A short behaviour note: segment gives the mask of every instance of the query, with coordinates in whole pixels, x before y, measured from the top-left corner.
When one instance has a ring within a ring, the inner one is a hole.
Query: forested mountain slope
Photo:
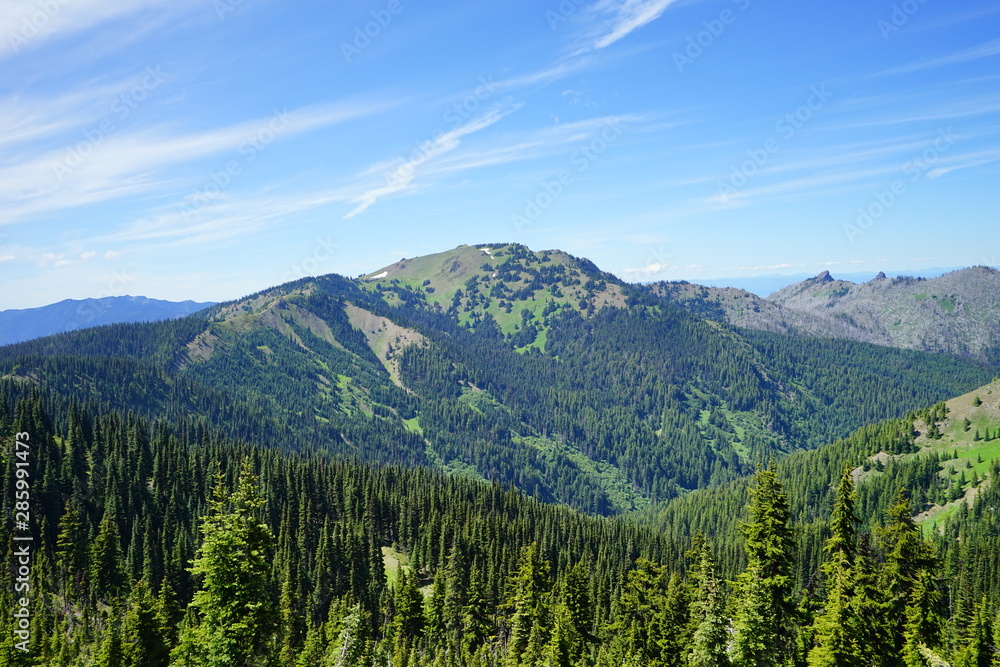
[[[747,504],[731,510],[746,521],[741,532],[673,540],[668,534],[619,519],[601,519],[545,504],[498,486],[418,468],[372,467],[234,442],[199,417],[152,421],[41,392],[28,381],[0,380],[0,439],[13,445],[0,450],[0,469],[24,486],[4,485],[0,604],[29,615],[7,614],[0,624],[0,664],[21,667],[189,667],[243,665],[258,667],[426,667],[619,667],[626,664],[672,667],[852,664],[892,667],[918,665],[990,667],[995,647],[998,536],[997,485],[982,486],[982,502],[951,524],[963,540],[941,560],[913,523],[907,500],[871,503],[848,469],[832,489],[811,487],[795,466],[758,473]],[[872,428],[834,447],[860,454],[868,441],[904,455],[920,440],[896,422]],[[984,430],[994,423],[999,383],[951,408]],[[925,434],[943,447],[957,432],[944,405],[921,411]],[[817,536],[827,537],[821,572],[818,568]],[[13,539],[31,537],[29,565],[24,565],[24,543]],[[22,525],[14,525],[15,512],[29,513]],[[723,547],[720,574],[713,544]],[[803,523],[801,505],[813,509]],[[995,460],[987,478],[1000,474]],[[733,566],[732,551],[746,564]]]
[[[741,327],[799,335],[836,337],[908,349],[949,353],[996,361],[1000,347],[1000,271],[986,267],[974,267],[951,272],[936,278],[886,278],[883,273],[870,281],[858,284],[835,279],[826,271],[811,279],[783,288],[764,299],[738,289],[704,287],[687,283],[656,283],[646,286],[650,291],[697,313]]]
[[[776,462],[776,470],[788,489],[793,522],[799,532],[799,575],[805,581],[817,573],[837,482],[844,470],[849,468],[858,493],[857,511],[862,520],[861,530],[872,536],[900,491],[909,497],[915,519],[927,537],[938,546],[950,576],[977,582],[975,591],[966,591],[963,605],[988,593],[992,600],[1000,596],[1000,581],[994,574],[1000,570],[1000,524],[996,508],[1000,507],[1000,385],[999,379],[974,391],[896,419],[861,428],[848,437],[815,450],[797,453]],[[685,495],[634,517],[641,522],[650,524],[669,538],[683,542],[699,531],[712,536],[720,547],[720,564],[724,572],[735,573],[743,565],[738,535],[740,510],[748,501],[746,481],[741,480]]]
[[[317,451],[362,461],[425,466],[472,478],[493,480],[545,500],[608,516],[749,473],[756,460],[829,442],[857,428],[964,392],[989,380],[996,373],[982,362],[835,340],[819,341],[738,329],[699,317],[638,287],[623,283],[586,261],[557,251],[535,252],[516,244],[490,244],[402,261],[354,281],[333,275],[296,281],[172,322],[106,326],[0,348],[0,374],[108,408],[176,421],[195,414],[233,438],[285,448]]]

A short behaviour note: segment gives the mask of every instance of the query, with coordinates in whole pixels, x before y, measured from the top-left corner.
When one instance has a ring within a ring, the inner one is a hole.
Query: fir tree
[[[792,654],[796,610],[791,598],[793,582],[791,577],[794,558],[794,541],[789,522],[788,502],[774,470],[772,466],[759,472],[750,490],[749,521],[742,526],[748,567],[738,577],[734,585],[734,636],[732,660],[735,667],[773,667],[784,664]]]
[[[987,601],[985,597],[974,606],[971,624],[967,631],[966,636],[954,662],[955,667],[993,667],[996,663],[993,658],[996,651],[994,640],[993,630],[987,610]],[[1000,655],[997,655],[997,662],[1000,662]]]
[[[940,618],[936,608],[941,595],[936,587],[935,574],[939,563],[930,546],[923,539],[913,520],[909,501],[902,491],[889,511],[890,523],[881,532],[885,562],[880,577],[885,624],[884,633],[887,643],[881,650],[883,656],[904,655],[904,660],[916,664],[920,646],[935,646],[940,638]]]
[[[415,575],[400,571],[394,595],[395,601],[394,633],[398,637],[404,639],[408,647],[411,641],[421,636],[423,632],[425,621],[423,607],[423,596],[417,587]]]
[[[717,571],[711,547],[703,537],[699,536],[694,554],[697,560],[692,573],[696,587],[692,609],[693,638],[687,656],[687,667],[728,667],[729,661],[726,649],[729,638],[723,598],[722,584]]]
[[[859,521],[855,509],[855,496],[849,467],[841,477],[830,523],[831,535],[824,548],[828,561],[822,565],[827,584],[827,598],[823,612],[816,617],[813,628],[815,644],[808,654],[809,667],[856,667],[864,664],[860,652],[857,620],[854,616],[855,576],[854,569],[857,555],[856,526]]]
[[[505,608],[509,610],[507,652],[506,665],[523,665],[522,659],[527,657],[526,665],[532,663],[530,654],[536,651],[540,652],[542,642],[539,635],[544,621],[546,598],[551,586],[549,575],[550,565],[539,555],[537,544],[533,543],[522,550],[517,569],[510,578]]]
[[[123,566],[120,540],[117,523],[114,516],[114,510],[110,508],[105,512],[90,551],[90,581],[95,595],[100,599],[109,600],[117,596],[121,591],[124,581]]]
[[[275,630],[276,603],[272,598],[268,577],[273,534],[257,515],[264,501],[259,495],[257,479],[246,463],[239,475],[235,491],[230,495],[220,474],[217,479],[208,515],[202,522],[203,541],[190,571],[203,582],[191,604],[200,614],[202,623],[182,640],[202,643],[194,652],[204,654],[206,666],[223,667],[266,664],[265,651]]]
[[[170,654],[166,636],[166,630],[162,624],[162,618],[158,611],[158,605],[145,581],[141,580],[133,587],[122,630],[123,667],[166,667],[169,661]]]

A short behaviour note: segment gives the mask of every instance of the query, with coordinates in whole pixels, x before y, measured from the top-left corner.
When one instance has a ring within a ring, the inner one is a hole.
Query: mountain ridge
[[[190,315],[215,304],[212,302],[198,302],[191,300],[178,302],[127,295],[76,300],[68,299],[41,307],[24,309],[12,309],[0,311],[0,345],[12,344],[41,337],[100,325],[169,319]]]
[[[822,444],[866,423],[890,417],[976,387],[994,374],[979,362],[833,340],[808,340],[735,328],[691,312],[641,286],[624,283],[588,261],[560,251],[533,251],[519,244],[483,244],[402,260],[354,280],[333,274],[297,280],[207,308],[194,317],[156,323],[110,325],[0,348],[0,376],[46,385],[79,399],[98,396],[112,408],[133,410],[152,418],[199,414],[231,435],[280,448],[312,450],[373,463],[423,466],[510,485],[547,502],[564,503],[595,514],[620,514],[694,489],[743,476],[761,459]]]
[[[990,267],[978,266],[953,271],[936,278],[888,277],[883,273],[864,283],[836,280],[827,270],[814,277],[779,290],[765,299],[738,289],[705,287],[683,282],[650,284],[650,291],[690,310],[736,326],[795,335],[835,337],[901,348],[954,354],[983,359],[993,359],[1000,348],[1000,272]]]

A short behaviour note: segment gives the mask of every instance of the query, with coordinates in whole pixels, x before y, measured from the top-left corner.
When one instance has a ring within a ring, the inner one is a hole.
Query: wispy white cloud
[[[412,156],[395,167],[386,177],[386,184],[366,190],[351,201],[356,206],[344,216],[345,220],[352,218],[368,209],[380,198],[410,189],[419,169],[437,158],[458,148],[463,137],[484,129],[494,124],[520,106],[509,106],[497,108],[450,131],[424,142]]]
[[[901,96],[887,96],[852,101],[849,106],[845,106],[844,111],[857,111],[864,112],[867,106],[869,115],[860,120],[856,120],[828,127],[828,129],[850,129],[925,122],[929,121],[938,122],[993,114],[1000,110],[1000,95],[977,95],[965,97],[956,97],[953,93],[951,98],[940,101],[930,101],[926,98],[931,96],[911,96],[911,105]],[[883,106],[883,113],[879,114],[877,109]],[[941,100],[941,93],[937,92],[937,98]]]
[[[134,77],[113,83],[98,84],[92,83],[51,98],[31,97],[16,95],[0,100],[0,127],[4,128],[0,138],[0,146],[6,154],[2,159],[10,162],[12,146],[24,143],[50,140],[66,134],[70,130],[81,129],[112,113],[110,108],[114,99],[135,85]]]
[[[186,11],[195,6],[194,0],[56,0],[44,3],[34,0],[4,0],[0,5],[0,60],[37,47],[49,39],[80,33],[110,21],[127,18],[140,13],[147,13],[151,10],[166,10],[170,12]]]
[[[941,57],[911,63],[873,73],[863,78],[869,78],[904,74],[951,65],[958,64],[1000,55],[1000,38]]]
[[[645,279],[651,276],[665,272],[670,268],[667,264],[654,262],[642,267],[628,267],[620,270],[621,274],[631,277],[637,277],[641,279]]]
[[[197,215],[191,216],[183,201],[175,201],[161,207],[147,216],[130,222],[112,233],[87,239],[89,245],[112,245],[129,248],[130,252],[137,253],[165,248],[203,247],[263,230],[296,213],[312,210],[337,202],[347,201],[351,194],[345,189],[330,189],[321,191],[308,192],[266,197],[226,193],[198,210]],[[104,258],[117,258],[120,253],[108,251]]]
[[[644,117],[637,115],[599,116],[572,122],[557,123],[551,126],[518,133],[511,133],[501,138],[502,143],[496,146],[478,147],[476,151],[458,152],[443,159],[429,169],[427,173],[445,173],[462,171],[473,168],[520,161],[528,161],[558,153],[579,142],[589,141],[598,133],[611,125],[628,124],[632,132],[636,130],[636,124],[642,121]]]
[[[935,179],[951,172],[980,166],[1000,161],[1000,148],[988,151],[984,151],[961,155],[957,155],[950,159],[945,158],[946,164],[928,171],[926,175],[928,179]]]
[[[255,152],[275,139],[375,114],[387,109],[397,103],[348,101],[300,108],[290,111],[277,111],[271,116],[198,132],[179,134],[166,127],[102,136],[99,142],[73,146],[0,168],[0,203],[4,203],[0,224],[10,223],[53,211],[118,199],[176,182],[173,174],[166,173],[169,167],[191,162],[226,151],[238,151],[242,147]]]
[[[622,39],[634,31],[646,25],[659,18],[676,0],[603,0],[594,6],[594,11],[603,15],[599,23],[593,44],[594,49],[603,49]]]
[[[592,64],[592,59],[585,57],[579,57],[566,60],[542,69],[500,80],[493,84],[494,89],[502,91],[513,90],[547,84],[559,80]]]
[[[381,170],[385,184],[366,188],[359,194],[350,198],[350,202],[356,206],[343,217],[349,219],[365,211],[380,198],[402,192],[412,193],[418,188],[416,177],[418,172],[425,177],[450,175],[478,168],[532,160],[564,152],[575,144],[593,139],[595,134],[614,124],[632,124],[642,120],[643,116],[633,115],[595,117],[521,132],[508,132],[466,150],[462,148],[460,139],[476,131],[485,129],[521,106],[515,105],[498,109],[434,140],[427,141],[407,160],[381,161],[363,171],[361,175],[370,178]]]

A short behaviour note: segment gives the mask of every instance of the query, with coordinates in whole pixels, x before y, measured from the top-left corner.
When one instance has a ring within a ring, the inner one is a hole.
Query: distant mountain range
[[[789,275],[767,275],[706,279],[699,279],[698,284],[719,288],[732,287],[741,289],[762,297],[767,297],[773,293],[785,287],[811,278],[814,274],[804,273]],[[932,268],[917,270],[887,271],[889,277],[908,276],[926,278],[934,278],[964,267],[952,267],[948,268]],[[874,278],[875,272],[838,273],[838,279],[858,283],[866,282]]]
[[[166,320],[186,316],[213,305],[213,302],[196,302],[189,300],[180,302],[152,299],[141,296],[121,296],[96,299],[67,300],[37,308],[0,311],[0,345],[10,344],[59,333],[108,324]]]
[[[949,353],[978,358],[992,358],[1000,344],[1000,272],[990,267],[975,267],[953,271],[933,279],[913,277],[888,278],[881,273],[871,280],[860,284],[834,278],[826,271],[812,278],[784,288],[764,299],[741,289],[708,287],[682,282],[661,282],[647,286],[653,293],[669,299],[693,312],[740,327],[790,334],[841,338],[907,349]]]
[[[291,450],[314,451],[374,464],[401,463],[509,485],[537,498],[604,515],[629,512],[697,489],[737,479],[774,455],[823,445],[858,428],[980,387],[996,376],[995,367],[982,361],[829,338],[826,316],[806,314],[745,293],[682,284],[638,285],[626,283],[588,261],[558,250],[536,251],[515,243],[488,243],[402,260],[355,279],[334,275],[304,278],[174,320],[93,328],[0,348],[0,378],[38,385],[82,401],[103,400],[108,408],[176,422],[194,415],[233,438]],[[718,294],[764,319],[758,329],[787,310],[824,337],[789,335],[729,326]],[[941,288],[954,299],[956,317],[963,317],[973,291],[958,287]],[[852,289],[824,277],[816,279],[821,290]]]

